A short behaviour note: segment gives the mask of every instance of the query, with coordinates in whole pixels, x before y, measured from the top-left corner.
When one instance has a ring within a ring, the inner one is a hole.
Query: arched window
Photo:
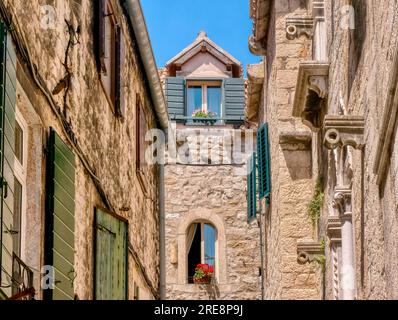
[[[216,269],[216,248],[217,232],[215,228],[210,224],[206,223],[195,223],[190,225],[187,232],[187,237],[186,241],[188,257],[188,283],[193,283],[193,278],[197,264],[204,263],[212,266]]]

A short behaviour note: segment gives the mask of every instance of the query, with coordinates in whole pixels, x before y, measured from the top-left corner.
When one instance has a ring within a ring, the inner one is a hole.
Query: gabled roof
[[[196,55],[200,53],[208,52],[209,53],[226,65],[230,65],[232,67],[235,77],[241,77],[243,72],[242,71],[242,65],[240,61],[239,61],[207,37],[207,35],[204,31],[200,31],[195,41],[184,49],[174,57],[166,63],[166,68],[170,69],[176,66],[180,66],[182,65]]]

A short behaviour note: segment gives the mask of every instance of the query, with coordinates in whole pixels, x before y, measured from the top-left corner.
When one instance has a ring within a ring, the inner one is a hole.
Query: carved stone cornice
[[[335,192],[332,203],[333,207],[339,211],[340,217],[341,218],[346,214],[350,212],[351,212],[351,203],[352,191],[350,186],[343,186],[341,187],[337,187],[335,188]]]
[[[312,241],[313,240],[299,240],[297,243],[298,263],[303,264],[312,262],[317,259],[316,258],[317,256],[325,254],[324,253],[324,248],[323,248],[321,243]]]
[[[249,48],[250,52],[254,55],[261,56],[265,56],[267,51],[266,50],[266,45],[264,40],[263,39],[259,40],[256,40],[254,36],[250,36],[249,39]]]
[[[313,3],[312,10],[313,18],[314,22],[321,21],[325,20],[325,7],[324,0],[314,0]]]
[[[310,150],[311,148],[312,136],[311,132],[301,131],[300,132],[294,131],[288,131],[286,132],[282,132],[279,137],[279,143],[281,146],[282,150]]]
[[[253,35],[249,39],[249,50],[255,55],[266,56],[267,39],[268,31],[270,23],[271,18],[272,0],[250,0],[250,16],[253,21]]]
[[[304,124],[314,131],[318,131],[321,126],[321,114],[322,100],[326,98],[328,93],[328,86],[329,64],[324,62],[310,61],[300,63],[299,69],[294,101],[293,108],[293,116],[302,118]]]
[[[305,35],[309,38],[312,38],[313,34],[313,19],[310,17],[289,17],[287,18],[286,19],[286,35],[288,39],[292,40],[299,37],[304,34]]]
[[[364,117],[362,116],[351,115],[335,116],[327,115],[324,120],[324,126],[325,134],[324,143],[327,148],[332,150],[338,147],[351,146],[356,149],[362,149],[364,145],[363,139],[364,127]]]
[[[327,225],[327,234],[329,238],[331,245],[336,244],[340,244],[341,242],[341,220],[339,216],[332,216],[328,218]]]

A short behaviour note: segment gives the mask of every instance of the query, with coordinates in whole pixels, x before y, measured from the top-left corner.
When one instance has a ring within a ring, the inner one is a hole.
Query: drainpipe
[[[160,232],[159,230],[160,242],[160,250],[159,248],[160,256],[160,300],[166,300],[166,242],[165,235],[166,237],[165,226],[165,165],[164,161],[159,164],[159,180],[158,178],[159,186],[159,224]],[[165,136],[165,145],[167,145],[168,137],[166,132],[164,132]]]

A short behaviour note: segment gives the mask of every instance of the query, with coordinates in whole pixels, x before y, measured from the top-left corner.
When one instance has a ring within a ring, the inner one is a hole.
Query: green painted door
[[[95,235],[96,239],[95,246],[95,300],[127,300],[127,224],[119,219],[101,210],[96,209]]]
[[[46,253],[45,255],[46,265],[54,266],[55,284],[54,290],[44,290],[44,295],[45,299],[59,300],[74,300],[74,283],[75,273],[74,266],[75,244],[75,168],[75,157],[72,151],[53,129],[50,129],[50,134],[48,146],[47,177],[47,181],[46,190],[47,194],[46,213],[46,235],[45,240]]]
[[[7,33],[4,23],[0,22],[0,132],[0,159],[1,180],[0,185],[2,190],[0,203],[1,213],[1,247],[0,258],[1,270],[0,274],[1,278],[1,287],[0,291],[3,290],[3,295],[11,296],[12,292],[12,276],[14,244],[14,238],[18,235],[14,226],[14,156],[15,122],[16,94],[16,65],[17,61],[11,38]]]

